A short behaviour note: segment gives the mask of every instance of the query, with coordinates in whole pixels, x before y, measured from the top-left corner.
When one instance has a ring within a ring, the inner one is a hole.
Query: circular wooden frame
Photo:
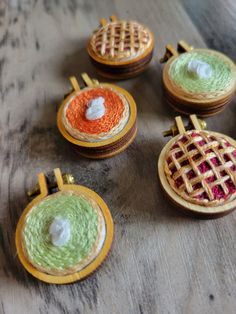
[[[182,113],[189,114],[194,109],[196,113],[202,116],[207,116],[216,114],[223,110],[225,106],[229,103],[234,94],[236,87],[236,76],[235,77],[235,81],[230,90],[223,94],[210,99],[195,99],[189,95],[189,97],[186,95],[180,95],[176,90],[169,75],[169,70],[172,63],[180,56],[172,56],[165,65],[163,69],[163,82],[165,90],[167,94],[168,99],[176,110]],[[193,49],[184,53],[205,52],[210,52],[210,53],[218,56],[222,59],[226,61],[232,68],[235,75],[236,75],[236,71],[236,67],[233,61],[225,55],[217,51],[208,49]],[[221,110],[216,110],[217,107],[222,105]],[[181,110],[181,104],[185,105]],[[207,108],[209,112],[204,112]]]
[[[90,57],[97,62],[101,64],[110,66],[119,67],[132,65],[134,63],[139,62],[149,54],[153,51],[154,47],[154,42],[155,42],[154,38],[154,34],[149,30],[151,38],[151,43],[149,47],[140,55],[130,60],[118,61],[107,60],[100,57],[94,52],[90,44],[92,36],[89,40],[87,46],[87,51]]]
[[[124,96],[127,100],[129,104],[130,111],[130,115],[127,123],[121,132],[120,132],[113,137],[112,138],[97,142],[87,142],[79,140],[70,135],[67,131],[62,121],[62,117],[64,108],[67,103],[79,92],[75,91],[68,96],[66,98],[62,103],[58,111],[57,116],[57,125],[59,130],[63,137],[71,143],[78,146],[82,147],[91,148],[97,148],[106,146],[111,145],[120,140],[129,132],[134,125],[136,121],[137,117],[137,109],[136,104],[133,98],[127,91],[122,88],[112,84],[106,83],[101,83],[98,85],[94,86],[94,88],[99,87],[104,87],[111,88]],[[86,86],[83,90],[86,90]],[[90,88],[92,87],[87,87]]]
[[[87,45],[87,51],[92,63],[95,67],[98,73],[102,76],[112,79],[128,79],[136,76],[144,71],[145,71],[152,59],[153,52],[155,43],[154,34],[148,29],[150,36],[150,42],[151,40],[150,46],[145,49],[141,54],[135,57],[128,60],[115,60],[105,59],[96,54],[92,48],[91,43],[92,35],[90,38]],[[111,20],[112,22],[117,21],[117,17],[115,20]],[[101,28],[105,26],[101,25]]]
[[[99,66],[98,68],[97,64],[94,64],[95,67],[98,74],[106,78],[113,80],[124,80],[129,79],[129,78],[138,76],[139,74],[144,72],[148,67],[151,61],[152,57],[152,54],[149,59],[148,62],[142,63],[141,65],[139,64],[133,68],[134,67],[130,67],[119,73],[120,72],[117,73],[112,70],[115,68],[109,68],[109,70],[108,72],[108,68],[102,68]]]
[[[216,218],[221,217],[228,214],[236,208],[236,199],[223,205],[219,206],[211,206],[207,207],[199,205],[194,204],[187,201],[180,197],[171,187],[166,177],[164,170],[164,165],[166,153],[171,147],[180,135],[178,135],[173,138],[165,145],[160,154],[158,161],[158,174],[160,179],[161,185],[163,189],[172,202],[176,204],[178,208],[187,214],[190,215],[202,218]],[[236,147],[236,141],[229,137],[225,135],[223,135],[232,145]],[[212,132],[211,133],[216,136],[222,136],[222,133]]]
[[[113,151],[106,153],[93,156],[92,154],[87,154],[83,152],[80,151],[77,153],[84,157],[92,159],[99,159],[110,158],[115,156],[127,149],[128,147],[134,140],[137,134],[137,128],[136,126],[132,136],[131,137],[124,145],[117,149]]]
[[[32,275],[38,279],[45,282],[55,284],[65,284],[74,282],[82,279],[88,276],[94,272],[102,263],[106,257],[110,249],[113,240],[114,228],[113,221],[109,209],[104,201],[98,194],[91,190],[83,186],[67,184],[59,186],[59,191],[75,191],[80,192],[90,197],[97,202],[100,208],[104,218],[106,227],[106,236],[104,241],[103,246],[99,254],[95,257],[93,261],[78,272],[72,274],[61,276],[55,276],[44,273],[35,268],[27,259],[24,254],[22,246],[21,237],[21,233],[25,218],[33,206],[41,202],[48,194],[46,190],[37,197],[30,202],[23,212],[17,225],[15,239],[18,257],[19,257],[20,261],[26,270]]]
[[[184,104],[183,101],[180,103],[176,103],[170,96],[170,94],[166,93],[166,98],[170,106],[176,111],[184,115],[188,115],[193,114],[197,111],[198,118],[199,117],[204,117],[204,118],[213,116],[219,113],[221,113],[230,102],[232,99],[234,95],[232,93],[232,96],[223,102],[219,105],[215,105],[213,109],[209,109],[210,107],[211,106],[207,106],[200,111],[199,109],[197,110],[196,110],[196,107],[188,105],[189,104]]]

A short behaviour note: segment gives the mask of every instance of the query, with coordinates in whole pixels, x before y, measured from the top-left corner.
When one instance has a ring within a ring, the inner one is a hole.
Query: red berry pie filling
[[[222,205],[236,198],[236,147],[231,144],[223,135],[214,135],[210,132],[193,130],[179,136],[166,155],[165,162],[165,174],[170,185],[175,192],[184,199],[192,203],[204,206],[215,206]]]

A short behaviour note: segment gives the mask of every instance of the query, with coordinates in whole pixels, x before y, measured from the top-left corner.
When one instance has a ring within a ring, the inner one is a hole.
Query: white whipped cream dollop
[[[55,217],[49,228],[49,232],[51,236],[51,241],[54,246],[56,246],[60,247],[64,245],[69,241],[71,233],[71,230],[69,221],[66,219]]]
[[[202,79],[206,79],[210,77],[211,77],[212,73],[212,69],[210,65],[208,63],[198,60],[192,60],[190,61],[189,61],[187,66],[188,72],[195,75],[198,78]]]
[[[87,120],[95,120],[99,119],[104,116],[105,112],[105,104],[104,106],[105,99],[102,97],[98,97],[96,98],[91,100],[88,104],[87,109],[85,113],[85,116]]]

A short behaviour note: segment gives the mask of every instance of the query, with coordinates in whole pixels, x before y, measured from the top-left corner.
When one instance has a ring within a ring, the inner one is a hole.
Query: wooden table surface
[[[168,140],[160,134],[172,124],[175,114],[169,107],[164,98],[161,83],[162,66],[158,61],[164,52],[164,47],[167,42],[175,44],[180,38],[197,47],[208,47],[220,50],[236,61],[236,0],[148,0],[144,1],[128,0],[50,0],[39,1],[21,0],[0,0],[0,173],[0,310],[0,314],[37,313],[99,313],[103,314],[188,313],[236,313],[236,307],[236,212],[220,219],[207,221],[192,219],[181,215],[165,198],[160,188],[156,173],[156,162],[161,149]],[[89,61],[85,48],[88,37],[97,26],[100,17],[107,17],[113,13],[124,19],[136,19],[150,27],[156,36],[156,47],[152,64],[144,74],[128,81],[116,82],[131,92],[137,102],[139,131],[135,142],[123,153],[111,159],[99,161],[92,161],[80,158],[72,151],[70,146],[60,135],[56,126],[56,113],[62,97],[69,89],[68,77],[85,71],[96,78],[96,74]],[[78,182],[98,192],[109,205],[115,224],[115,236],[113,248],[106,261],[99,270],[83,282],[62,286],[50,285],[37,281],[24,270],[16,255],[14,236],[17,221],[28,201],[26,193],[36,182],[38,172],[51,170],[57,167],[74,174]],[[221,132],[236,138],[236,99],[218,116],[208,119],[209,129]]]

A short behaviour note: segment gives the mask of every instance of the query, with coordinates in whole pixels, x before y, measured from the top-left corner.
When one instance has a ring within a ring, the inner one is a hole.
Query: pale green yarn
[[[175,84],[180,87],[184,90],[191,93],[212,93],[226,90],[232,85],[233,79],[233,73],[231,68],[229,64],[224,60],[218,56],[207,52],[196,51],[196,52],[185,53],[179,56],[173,63],[170,68],[170,75]],[[200,78],[192,75],[188,70],[188,63],[192,60],[197,60],[205,62],[211,66],[212,72],[211,77],[207,78]]]
[[[25,248],[28,255],[33,264],[45,269],[45,271],[56,270],[61,271],[73,267],[86,257],[90,252],[97,238],[98,230],[98,218],[96,213],[90,203],[84,198],[82,196],[76,195],[61,194],[54,197],[47,198],[33,207],[26,219],[23,233]],[[53,246],[49,232],[49,227],[54,219],[56,217],[65,218],[70,222],[71,230],[71,235],[69,241],[62,247]]]

